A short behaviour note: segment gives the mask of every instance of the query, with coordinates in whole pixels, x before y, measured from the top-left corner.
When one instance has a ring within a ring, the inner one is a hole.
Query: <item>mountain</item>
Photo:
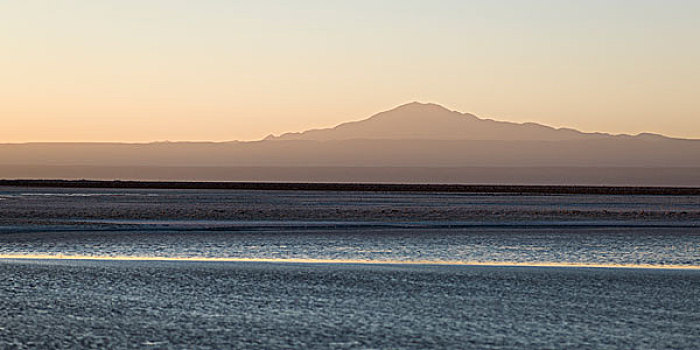
[[[679,185],[700,187],[700,140],[676,139],[654,134],[618,135],[587,133],[565,128],[558,129],[534,123],[515,123],[482,119],[470,114],[451,111],[435,104],[410,103],[360,121],[345,123],[332,128],[285,134],[253,142],[163,142],[139,144],[115,143],[46,143],[0,144],[0,178],[88,178],[96,176],[102,179],[281,181],[334,181],[495,183]]]
[[[270,136],[265,140],[304,140],[321,141],[361,139],[370,140],[491,140],[511,141],[559,141],[597,139],[613,137],[613,135],[600,133],[584,133],[573,129],[563,128],[558,129],[535,123],[517,123],[487,119],[482,119],[472,114],[451,111],[437,104],[412,102],[385,112],[379,113],[365,120],[344,123],[332,128],[316,129],[298,133],[287,133],[278,137]],[[642,134],[637,137],[664,137],[656,134]],[[617,137],[630,137],[630,135],[617,135]]]

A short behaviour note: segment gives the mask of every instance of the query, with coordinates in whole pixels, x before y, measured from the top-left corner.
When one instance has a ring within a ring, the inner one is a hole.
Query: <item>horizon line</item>
[[[584,131],[568,126],[557,127],[538,122],[531,121],[523,122],[517,122],[500,119],[484,118],[468,112],[463,112],[448,108],[440,104],[432,102],[424,102],[412,101],[389,109],[372,114],[371,116],[360,119],[344,121],[332,126],[322,127],[314,127],[299,131],[289,131],[278,134],[270,133],[260,138],[250,139],[200,140],[168,140],[120,141],[105,141],[101,140],[85,141],[38,141],[0,142],[0,145],[18,145],[41,144],[107,144],[140,145],[178,143],[223,144],[226,143],[251,143],[269,141],[300,141],[298,140],[275,140],[279,137],[290,134],[302,134],[309,131],[325,130],[329,130],[348,123],[353,123],[365,121],[378,115],[384,113],[412,105],[433,106],[452,112],[471,115],[481,120],[489,120],[498,122],[511,123],[518,125],[526,125],[531,124],[543,126],[558,130],[571,130],[585,134],[600,135],[615,137],[638,137],[647,135],[654,136],[658,136],[675,140],[681,140],[700,141],[700,136],[693,138],[668,135],[651,131],[645,131],[634,133],[614,133],[603,131]],[[464,141],[479,141],[475,139],[464,139]],[[400,139],[390,139],[393,140],[402,140]],[[362,140],[361,137],[356,140]]]

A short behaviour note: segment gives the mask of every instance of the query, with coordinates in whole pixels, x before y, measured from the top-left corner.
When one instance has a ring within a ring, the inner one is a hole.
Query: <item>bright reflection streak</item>
[[[83,260],[106,261],[157,261],[170,262],[174,261],[207,262],[253,262],[276,263],[323,264],[352,264],[375,265],[434,265],[467,266],[522,267],[568,267],[591,268],[618,268],[641,269],[669,269],[700,270],[700,265],[665,265],[643,264],[605,264],[583,263],[551,262],[521,262],[499,261],[456,261],[434,260],[364,260],[342,259],[308,259],[290,258],[286,259],[274,258],[222,258],[200,257],[164,257],[142,256],[100,256],[78,255],[48,254],[0,254],[0,259],[7,260]]]

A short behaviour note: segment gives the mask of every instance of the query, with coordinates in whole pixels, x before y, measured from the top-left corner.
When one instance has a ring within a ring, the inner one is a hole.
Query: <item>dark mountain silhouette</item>
[[[601,133],[584,133],[573,129],[563,128],[558,129],[535,123],[517,123],[487,119],[482,119],[472,114],[451,111],[437,104],[426,104],[413,102],[385,112],[379,113],[365,120],[344,123],[332,128],[316,129],[298,133],[287,133],[278,137],[270,136],[265,140],[309,140],[320,141],[361,139],[406,140],[410,139],[433,140],[492,140],[515,141],[555,141],[596,139],[613,137],[613,135]],[[657,137],[665,138],[664,136],[653,134],[641,134],[635,137],[642,137],[646,138]],[[633,137],[629,135],[618,135],[615,137]]]
[[[559,129],[533,123],[522,124],[482,119],[470,114],[455,112],[433,104],[410,103],[360,121],[341,124],[333,128],[286,134],[252,142],[163,142],[140,144],[112,143],[46,143],[0,144],[0,177],[82,178],[96,173],[105,180],[113,169],[114,178],[131,179],[171,179],[173,166],[186,176],[180,180],[200,180],[204,179],[257,181],[264,179],[278,181],[350,181],[413,182],[473,182],[615,184],[700,185],[700,140],[676,139],[654,134],[618,135],[587,133],[565,128]],[[209,175],[197,175],[197,170],[183,171],[188,168],[206,167]],[[411,167],[413,173],[400,169]]]

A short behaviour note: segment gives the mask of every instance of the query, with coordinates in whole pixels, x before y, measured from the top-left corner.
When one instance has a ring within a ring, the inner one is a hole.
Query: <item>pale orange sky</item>
[[[414,100],[441,104],[451,109],[473,113],[481,117],[522,122],[531,121],[583,130],[619,133],[655,132],[678,137],[700,138],[700,25],[700,2],[684,1],[621,0],[565,1],[543,0],[521,1],[397,1],[196,1],[135,0],[71,1],[4,0],[0,5],[0,142],[55,141],[254,140],[272,134],[336,125],[345,121],[360,119]]]

